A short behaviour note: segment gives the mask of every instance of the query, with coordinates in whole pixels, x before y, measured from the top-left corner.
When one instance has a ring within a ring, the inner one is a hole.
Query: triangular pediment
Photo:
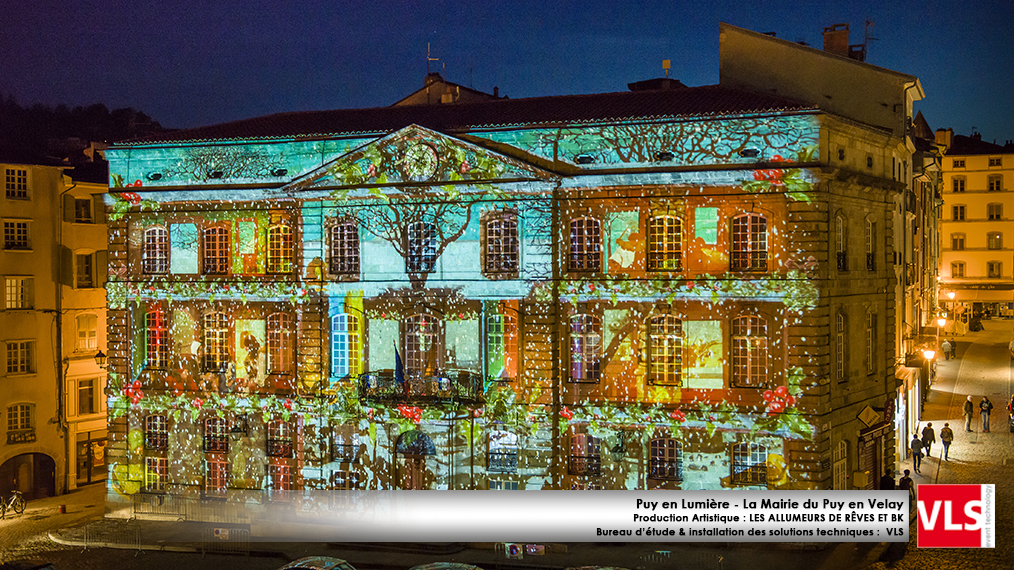
[[[284,187],[281,191],[290,192],[312,189],[337,188],[448,185],[486,185],[496,183],[551,180],[558,176],[536,166],[517,159],[447,135],[413,124],[337,157],[318,168],[299,177]]]

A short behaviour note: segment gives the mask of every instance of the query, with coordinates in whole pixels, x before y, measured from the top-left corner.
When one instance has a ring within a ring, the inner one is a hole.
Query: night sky
[[[513,98],[624,91],[627,83],[662,76],[661,60],[672,59],[672,76],[693,87],[718,83],[719,21],[822,48],[822,27],[848,22],[853,45],[862,41],[865,19],[874,20],[866,62],[920,77],[927,97],[916,105],[933,128],[953,127],[958,135],[980,131],[985,141],[1014,139],[1014,1],[964,2],[843,0],[817,3],[630,1],[569,0],[532,2],[421,0],[392,2],[236,0],[151,2],[131,0],[65,2],[52,0],[0,1],[0,92],[23,105],[38,103],[74,106],[102,103],[111,108],[134,107],[170,128],[193,127],[288,111],[388,106],[424,85],[427,42],[438,61],[429,65],[450,81]]]

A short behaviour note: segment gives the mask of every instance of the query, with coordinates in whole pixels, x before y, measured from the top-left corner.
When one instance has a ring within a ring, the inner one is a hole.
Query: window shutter
[[[96,194],[92,196],[93,221],[97,224],[106,224],[106,208],[103,196],[103,194]]]
[[[75,221],[75,197],[68,193],[63,195],[63,222],[71,222],[71,223]]]
[[[95,273],[96,287],[100,288],[104,287],[107,280],[108,272],[108,250],[101,250],[96,252],[94,256],[95,260]]]
[[[74,258],[73,253],[67,246],[60,246],[59,265],[57,273],[59,276],[59,283],[63,285],[70,286],[74,286]]]

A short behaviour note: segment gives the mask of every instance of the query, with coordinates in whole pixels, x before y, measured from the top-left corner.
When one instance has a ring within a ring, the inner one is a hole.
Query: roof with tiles
[[[317,138],[347,135],[389,133],[414,123],[440,132],[464,132],[486,128],[531,127],[565,124],[593,124],[632,120],[655,120],[714,117],[816,110],[816,106],[778,96],[713,85],[693,88],[510,99],[470,103],[400,106],[376,108],[282,113],[210,126],[175,131],[121,143],[127,145],[261,139]]]
[[[948,156],[955,155],[978,155],[989,154],[993,155],[1014,153],[1014,145],[1010,144],[1003,146],[981,140],[981,136],[977,133],[972,136],[955,135],[951,145],[946,153]]]

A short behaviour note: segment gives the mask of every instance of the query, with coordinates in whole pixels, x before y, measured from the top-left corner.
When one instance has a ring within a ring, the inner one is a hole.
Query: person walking
[[[952,355],[955,358],[957,358],[957,348],[958,346],[955,339],[953,338],[950,340]]]
[[[893,475],[893,468],[888,467],[885,472],[880,481],[880,490],[895,490],[895,481]]]
[[[968,395],[966,401],[963,406],[963,412],[966,418],[966,422],[965,429],[966,432],[971,432],[971,425],[974,413],[973,400],[972,396]]]
[[[940,437],[943,447],[943,458],[948,462],[949,449],[954,437],[953,431],[949,427],[949,423],[945,423],[944,427],[940,431]]]
[[[952,348],[948,340],[945,339],[941,345],[941,349],[944,355],[945,360],[949,360],[951,356],[951,352]]]
[[[983,427],[983,432],[990,432],[989,425],[990,414],[994,406],[987,396],[983,396],[983,397],[979,404],[980,411],[982,419]]]
[[[913,467],[916,474],[920,473],[921,460],[923,455],[922,451],[923,445],[917,434],[913,434],[912,440],[910,443],[910,448],[912,455]]]
[[[910,470],[906,469],[904,471],[904,475],[898,482],[897,490],[903,490],[908,491],[910,511],[911,512],[915,497],[915,490],[912,479],[910,476]]]
[[[931,445],[936,442],[936,438],[935,431],[932,426],[932,423],[928,423],[926,427],[922,431],[922,436],[921,440],[927,457],[931,457]]]

